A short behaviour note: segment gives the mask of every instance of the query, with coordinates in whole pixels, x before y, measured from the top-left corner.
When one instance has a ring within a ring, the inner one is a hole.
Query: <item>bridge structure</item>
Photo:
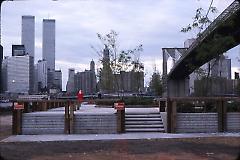
[[[187,50],[181,49],[182,56],[175,64],[169,73],[167,74],[166,62],[167,60],[167,54],[174,58],[171,54],[171,49],[178,50],[178,48],[163,48],[163,79],[166,85],[166,92],[165,96],[170,97],[181,97],[188,96],[189,92],[189,75],[196,69],[200,67],[206,63],[234,47],[240,44],[240,0],[235,0],[208,26],[192,44]]]

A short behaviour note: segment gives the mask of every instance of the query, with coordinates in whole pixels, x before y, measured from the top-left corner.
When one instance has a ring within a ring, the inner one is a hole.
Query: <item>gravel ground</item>
[[[4,139],[5,138],[6,138],[11,135],[12,131],[12,116],[8,114],[6,115],[0,115],[0,140]]]
[[[75,160],[79,159],[90,160],[98,159],[97,160],[119,159],[130,160],[142,160],[147,159],[151,160],[155,159],[178,160],[188,160],[192,159],[199,160],[223,160],[237,160],[237,157],[240,152],[240,138],[229,137],[225,138],[221,137],[215,137],[213,138],[204,138],[182,139],[164,139],[142,140],[122,140],[100,141],[92,141],[46,142],[37,142],[7,143],[0,143],[1,155],[4,160],[63,160],[68,159]]]

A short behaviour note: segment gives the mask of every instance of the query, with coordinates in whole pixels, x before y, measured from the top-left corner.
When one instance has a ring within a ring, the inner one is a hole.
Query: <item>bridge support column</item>
[[[185,97],[189,95],[189,78],[185,78],[187,79],[172,80],[168,80],[168,97]]]

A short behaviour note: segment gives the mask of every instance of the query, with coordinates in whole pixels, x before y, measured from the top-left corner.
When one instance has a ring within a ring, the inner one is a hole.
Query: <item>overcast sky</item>
[[[183,0],[116,0],[60,0],[55,2],[44,0],[29,0],[27,1],[4,2],[2,6],[2,43],[4,47],[4,56],[11,56],[11,44],[21,44],[21,15],[31,15],[35,16],[35,21],[36,25],[35,32],[35,62],[42,58],[42,19],[47,18],[56,19],[56,69],[61,69],[63,73],[63,89],[65,89],[68,73],[68,68],[74,68],[78,71],[82,71],[89,68],[89,64],[92,59],[99,65],[98,60],[98,55],[91,49],[90,44],[98,48],[101,44],[97,38],[96,33],[106,34],[113,29],[119,33],[119,37],[118,41],[121,49],[129,49],[133,48],[139,44],[143,44],[144,51],[141,54],[141,59],[144,63],[145,67],[145,71],[147,74],[145,83],[148,83],[150,77],[153,70],[153,65],[156,64],[159,71],[162,72],[162,53],[161,48],[166,47],[182,47],[185,40],[189,38],[194,38],[195,32],[185,34],[180,32],[181,28],[192,22],[192,18],[194,15],[196,8],[201,7],[206,8],[209,4],[209,0]],[[215,0],[213,5],[218,8],[219,12],[215,16],[221,13],[234,0]],[[232,58],[232,64],[234,71],[239,67],[239,63],[235,60],[240,52],[240,48],[235,48],[228,52],[228,56]]]

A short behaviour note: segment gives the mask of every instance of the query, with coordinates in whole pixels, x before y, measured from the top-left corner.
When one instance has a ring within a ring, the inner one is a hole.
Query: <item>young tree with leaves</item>
[[[133,49],[123,50],[119,50],[119,45],[117,40],[118,36],[117,32],[113,30],[111,30],[109,34],[104,35],[97,33],[97,36],[100,41],[105,48],[104,50],[102,49],[99,51],[92,46],[91,46],[100,57],[100,61],[103,67],[100,70],[100,88],[109,92],[123,90],[124,86],[123,87],[124,82],[122,82],[122,76],[121,72],[128,71],[139,71],[137,72],[143,71],[143,65],[140,61],[138,57],[137,59],[132,58],[138,54],[140,58],[140,52],[144,51],[143,50],[142,45],[139,45]],[[118,77],[118,76],[120,76],[120,82]],[[103,78],[104,76],[108,78]]]
[[[212,22],[211,18],[210,18],[212,14],[216,14],[218,12],[217,8],[213,6],[213,4],[214,0],[210,0],[209,6],[208,6],[207,10],[206,10],[201,7],[197,8],[195,14],[193,18],[193,22],[185,27],[183,27],[180,31],[184,33],[196,30],[197,32],[196,38],[200,36],[204,29],[208,27],[211,23]],[[203,91],[204,91],[203,95],[206,96],[207,96],[208,92],[209,82],[208,83],[209,79],[211,69],[212,69],[221,56],[218,56],[214,61],[208,63],[208,67],[207,65],[206,69],[200,68],[195,70],[194,73],[197,74],[198,77],[202,77],[203,80],[204,78],[204,87]],[[206,46],[208,48],[212,46]],[[201,58],[200,56],[199,58]]]
[[[156,96],[162,96],[163,92],[163,89],[162,80],[161,76],[159,72],[154,72],[152,75],[149,85],[150,90],[153,95]]]

